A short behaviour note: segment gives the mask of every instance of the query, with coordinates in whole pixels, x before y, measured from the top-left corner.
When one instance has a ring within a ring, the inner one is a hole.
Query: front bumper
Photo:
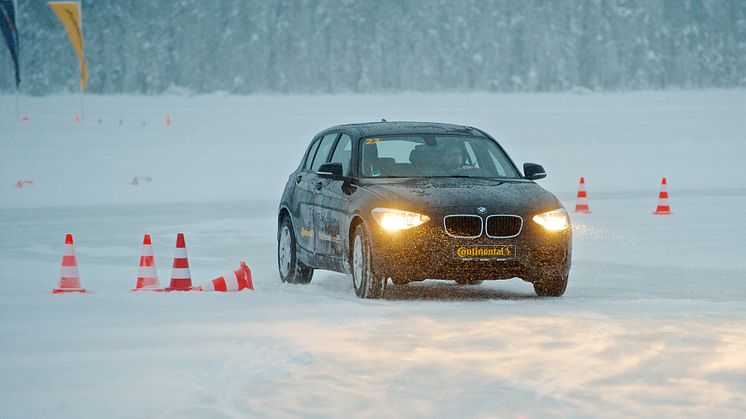
[[[568,274],[571,262],[572,233],[571,228],[558,232],[549,232],[525,216],[523,228],[518,236],[510,238],[490,238],[485,235],[471,239],[450,237],[445,231],[442,217],[438,217],[421,226],[396,232],[389,232],[382,229],[372,220],[371,232],[373,261],[381,272],[390,277],[413,281],[428,279],[461,279],[476,280],[505,279],[518,277],[530,282],[544,275],[551,274]],[[510,246],[512,255],[498,260],[491,258],[462,258],[454,257],[454,249],[471,246]]]

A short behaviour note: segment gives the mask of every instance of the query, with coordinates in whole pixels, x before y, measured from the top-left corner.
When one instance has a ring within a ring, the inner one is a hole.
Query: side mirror
[[[523,166],[525,177],[530,180],[536,180],[545,178],[546,174],[545,170],[541,165],[533,163],[524,163]]]
[[[325,163],[320,166],[317,172],[318,176],[323,178],[338,179],[343,177],[343,170],[342,163],[336,162],[330,163]]]

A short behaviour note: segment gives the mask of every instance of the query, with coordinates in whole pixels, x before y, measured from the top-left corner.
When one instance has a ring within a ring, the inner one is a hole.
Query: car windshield
[[[409,177],[413,178],[436,177],[512,178],[521,178],[520,174],[502,150],[490,138],[471,136],[414,134],[362,138],[361,173],[365,177]]]

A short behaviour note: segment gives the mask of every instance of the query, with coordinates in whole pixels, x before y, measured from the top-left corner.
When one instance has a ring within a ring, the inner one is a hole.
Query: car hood
[[[372,180],[363,186],[383,199],[382,204],[401,209],[427,212],[434,209],[462,209],[474,214],[477,207],[485,207],[490,214],[521,214],[546,211],[560,207],[559,201],[550,193],[532,181],[520,180],[507,180],[472,178],[424,178],[420,179],[380,179]]]

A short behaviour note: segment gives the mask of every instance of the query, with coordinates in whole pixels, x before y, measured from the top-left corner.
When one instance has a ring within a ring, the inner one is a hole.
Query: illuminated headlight
[[[389,231],[397,231],[412,228],[420,225],[429,221],[430,219],[428,216],[412,212],[386,208],[376,208],[371,211],[372,216],[381,227]]]
[[[569,219],[566,211],[562,208],[539,214],[533,217],[533,221],[539,224],[549,231],[561,231],[567,229],[569,226]]]

